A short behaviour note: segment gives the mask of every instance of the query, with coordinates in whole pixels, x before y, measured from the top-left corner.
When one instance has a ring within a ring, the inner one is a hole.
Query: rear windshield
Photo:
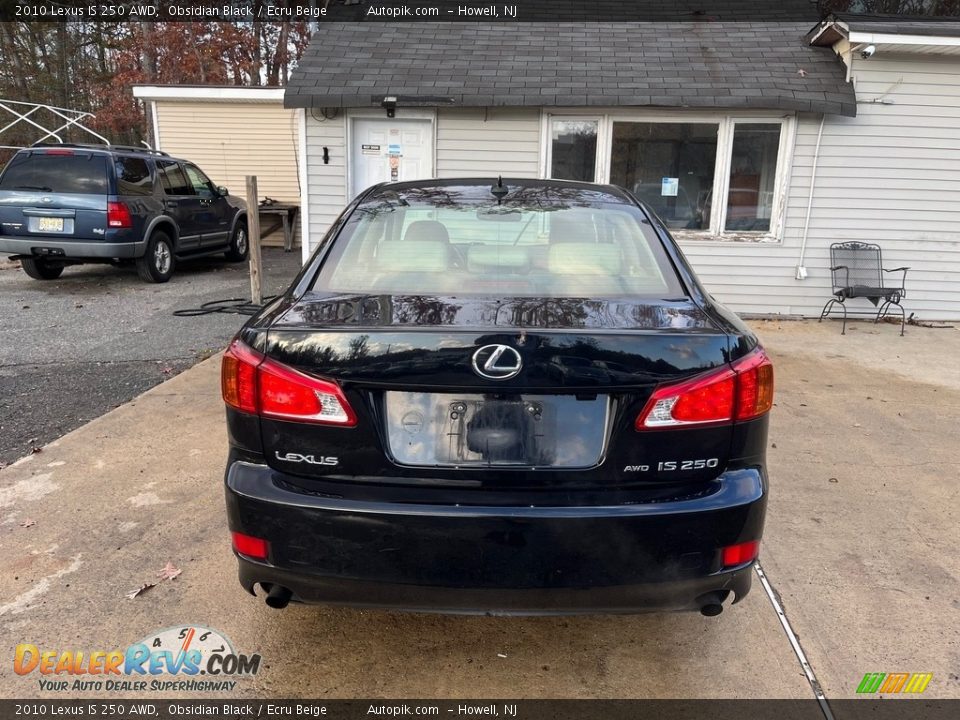
[[[558,186],[509,188],[499,204],[489,185],[479,186],[443,186],[383,192],[359,206],[341,232],[314,283],[314,290],[334,293],[383,294],[505,295],[523,297],[624,297],[679,298],[685,294],[653,228],[639,209],[603,192]]]
[[[0,190],[26,190],[53,193],[88,194],[108,194],[107,166],[105,156],[90,153],[60,154],[31,152],[18,154],[11,161],[0,178]]]

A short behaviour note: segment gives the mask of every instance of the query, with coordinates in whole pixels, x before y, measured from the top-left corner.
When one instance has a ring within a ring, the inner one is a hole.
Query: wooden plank
[[[262,283],[261,236],[259,215],[258,211],[259,203],[256,176],[248,175],[246,179],[246,197],[248,209],[247,217],[248,223],[250,280],[251,284],[251,301],[259,306],[263,302]]]

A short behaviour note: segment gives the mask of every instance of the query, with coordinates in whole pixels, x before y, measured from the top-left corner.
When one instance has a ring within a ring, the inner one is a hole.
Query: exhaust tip
[[[288,605],[293,593],[287,588],[279,585],[274,585],[269,588],[269,591],[265,601],[268,606],[275,609],[283,609]]]
[[[723,609],[722,605],[718,603],[710,603],[702,606],[700,609],[701,614],[708,617],[714,617],[722,613]]]

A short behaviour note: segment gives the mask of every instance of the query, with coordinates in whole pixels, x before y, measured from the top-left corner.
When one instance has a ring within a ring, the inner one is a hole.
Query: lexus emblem
[[[479,376],[493,380],[505,380],[516,376],[522,368],[522,360],[520,354],[510,346],[498,344],[491,344],[479,348],[472,356],[472,368]]]

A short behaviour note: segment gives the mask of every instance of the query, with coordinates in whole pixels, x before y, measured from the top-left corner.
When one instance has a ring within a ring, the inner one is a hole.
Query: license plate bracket
[[[536,468],[583,468],[595,466],[602,458],[607,432],[609,398],[605,395],[597,395],[585,400],[565,395],[495,395],[397,392],[385,393],[388,439],[391,453],[399,464],[424,466],[506,466]]]

